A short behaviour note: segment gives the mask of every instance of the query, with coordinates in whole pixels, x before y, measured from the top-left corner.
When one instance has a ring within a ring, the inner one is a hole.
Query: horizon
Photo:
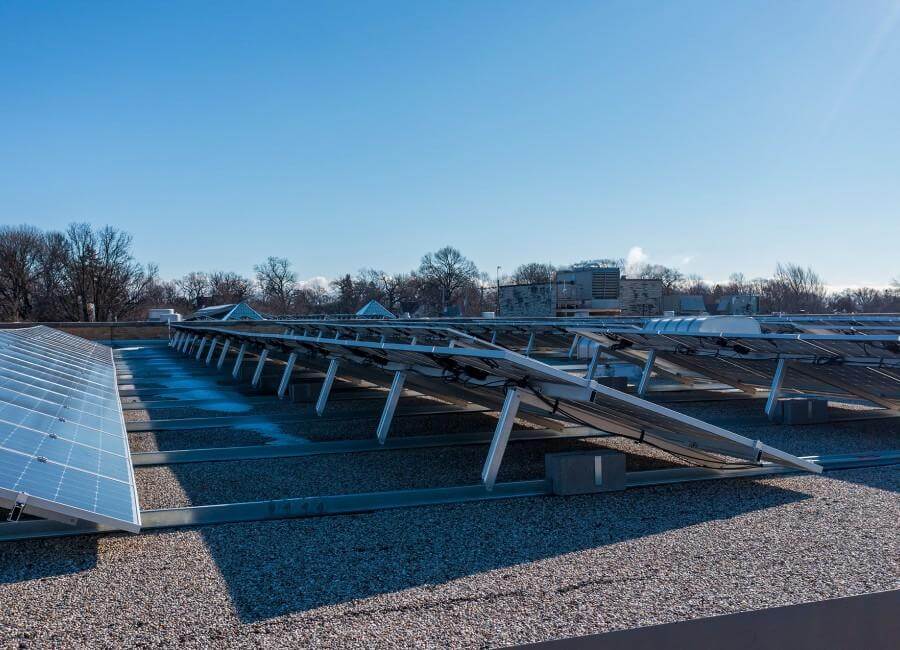
[[[450,243],[491,276],[535,260],[562,266],[584,259],[637,256],[719,284],[733,272],[769,278],[780,261],[810,266],[836,291],[863,286],[885,288],[900,275],[892,248],[900,232],[900,131],[895,124],[900,104],[900,2],[874,1],[859,5],[805,2],[778,7],[752,2],[735,7],[693,1],[673,6],[580,3],[436,4],[385,3],[372,7],[197,3],[179,6],[176,20],[152,4],[102,5],[72,3],[10,4],[0,7],[0,98],[3,102],[0,223],[62,230],[71,221],[114,226],[134,235],[136,260],[157,263],[165,280],[193,271],[225,270],[253,277],[253,265],[271,255],[290,258],[300,279],[332,278],[367,266],[395,274],[417,267],[421,256]]]

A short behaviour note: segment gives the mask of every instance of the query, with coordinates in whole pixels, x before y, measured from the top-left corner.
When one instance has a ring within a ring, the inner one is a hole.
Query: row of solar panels
[[[575,334],[579,329],[621,329],[640,330],[661,319],[620,317],[616,318],[477,319],[473,318],[439,319],[418,319],[386,322],[382,320],[350,319],[324,320],[320,319],[261,321],[252,325],[253,330],[281,328],[296,334],[303,333],[328,336],[352,337],[368,330],[376,337],[391,331],[402,332],[412,327],[442,330],[451,329],[527,354],[537,351],[559,351],[571,348]],[[760,333],[874,334],[889,334],[900,335],[900,315],[833,315],[829,316],[801,316],[705,317],[668,319],[685,322],[690,321],[732,322],[748,320],[758,324]],[[234,322],[234,326],[249,329],[246,323]]]
[[[69,521],[86,520],[137,532],[140,527],[140,517],[129,448],[118,395],[112,353],[109,348],[44,326],[0,330],[0,507],[9,510],[12,520],[24,513]]]
[[[642,349],[715,378],[724,378],[740,386],[763,386],[777,371],[774,365],[788,358],[801,372],[803,391],[838,387],[887,405],[900,404],[900,339],[892,335],[799,335],[682,331],[652,323],[604,324],[570,320],[538,322],[458,321],[452,329],[444,323],[322,322],[268,323],[287,330],[281,334],[241,328],[179,325],[172,329],[177,338],[226,339],[305,358],[310,368],[338,360],[352,373],[380,376],[385,382],[401,373],[430,395],[505,409],[513,395],[524,416],[580,424],[654,444],[694,464],[725,468],[770,461],[817,472],[818,467],[755,441],[566,372],[505,348],[514,347],[529,352],[541,346],[567,347],[576,335],[600,343],[609,351],[639,361],[647,356],[629,356]],[[46,327],[0,330],[0,503],[14,517],[23,512],[75,521],[81,519],[138,531],[141,521],[110,349]],[[503,449],[495,443],[491,447],[492,462],[499,463]]]
[[[229,341],[230,346],[290,355],[289,368],[299,356],[301,365],[318,368],[337,362],[348,374],[386,385],[396,385],[398,376],[426,394],[455,401],[464,400],[500,411],[512,400],[523,407],[520,415],[551,419],[589,427],[656,445],[691,463],[723,469],[768,461],[817,472],[820,467],[753,440],[538,361],[454,330],[412,326],[402,334],[410,338],[403,342],[290,334],[263,333],[251,330],[181,324],[174,326],[176,348],[188,351]],[[484,468],[486,474],[492,461],[498,462],[495,451],[502,442],[496,436]],[[386,338],[396,331],[388,325],[381,330]]]
[[[543,348],[572,350],[579,339],[601,344],[604,350],[626,361],[643,365],[650,350],[658,354],[656,372],[664,374],[666,362],[680,366],[668,374],[678,379],[699,375],[744,389],[765,390],[772,386],[780,360],[791,360],[792,369],[784,389],[820,395],[837,393],[859,397],[895,409],[899,395],[896,366],[900,349],[900,321],[894,316],[825,317],[703,317],[651,319],[640,325],[630,322],[622,325],[620,319],[570,319],[503,321],[496,319],[415,322],[353,321],[281,321],[268,327],[283,327],[287,333],[326,338],[387,342],[416,342],[442,345],[451,340],[477,339],[527,354]],[[769,323],[792,322],[816,328],[827,322],[839,327],[882,323],[879,327],[894,334],[872,334],[858,330],[851,334],[828,330],[823,334],[793,334],[764,332]]]

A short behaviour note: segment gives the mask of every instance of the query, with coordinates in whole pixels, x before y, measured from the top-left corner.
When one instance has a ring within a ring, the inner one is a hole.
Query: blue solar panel
[[[137,532],[140,527],[139,510],[126,434],[116,387],[115,369],[110,348],[41,326],[0,331],[0,505],[11,508],[19,504],[41,516],[56,515],[66,520],[81,519]]]

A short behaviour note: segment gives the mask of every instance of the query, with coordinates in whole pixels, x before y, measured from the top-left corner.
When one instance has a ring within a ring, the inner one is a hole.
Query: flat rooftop
[[[13,645],[217,644],[224,647],[316,645],[350,647],[497,647],[899,588],[900,471],[891,466],[826,473],[680,483],[596,495],[537,497],[383,510],[359,514],[16,541],[0,544],[0,635]],[[483,444],[269,459],[139,466],[134,471],[143,510],[279,498],[475,484],[488,446]],[[174,356],[170,368],[153,373],[138,364],[133,380],[146,394],[122,399],[127,422],[167,423],[164,428],[129,433],[133,457],[148,451],[372,438],[383,402],[373,390],[345,394],[319,419],[310,404],[235,393],[225,384],[220,397],[194,361]],[[759,399],[675,401],[666,393],[667,406],[796,454],[835,454],[900,448],[900,420],[879,417],[858,407],[832,405],[835,422],[789,427],[767,421]],[[543,478],[546,452],[608,447],[627,452],[629,471],[672,466],[667,454],[621,438],[510,442],[498,481]],[[391,437],[491,431],[496,424],[496,412],[451,412],[396,418]],[[192,418],[267,416],[272,421],[193,428]],[[398,413],[437,407],[433,399],[403,396]],[[201,397],[179,406],[167,390],[198,391]],[[151,383],[162,390],[151,400]]]

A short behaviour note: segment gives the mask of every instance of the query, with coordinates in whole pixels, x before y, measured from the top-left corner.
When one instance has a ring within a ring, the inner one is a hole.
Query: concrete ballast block
[[[828,422],[829,417],[828,404],[825,400],[806,398],[790,398],[781,400],[780,399],[776,407],[774,419],[788,425],[811,424]]]
[[[550,481],[553,493],[560,495],[584,494],[622,490],[626,488],[626,470],[625,455],[621,452],[610,450],[599,450],[587,452],[572,452],[548,454],[545,457],[546,478]]]

